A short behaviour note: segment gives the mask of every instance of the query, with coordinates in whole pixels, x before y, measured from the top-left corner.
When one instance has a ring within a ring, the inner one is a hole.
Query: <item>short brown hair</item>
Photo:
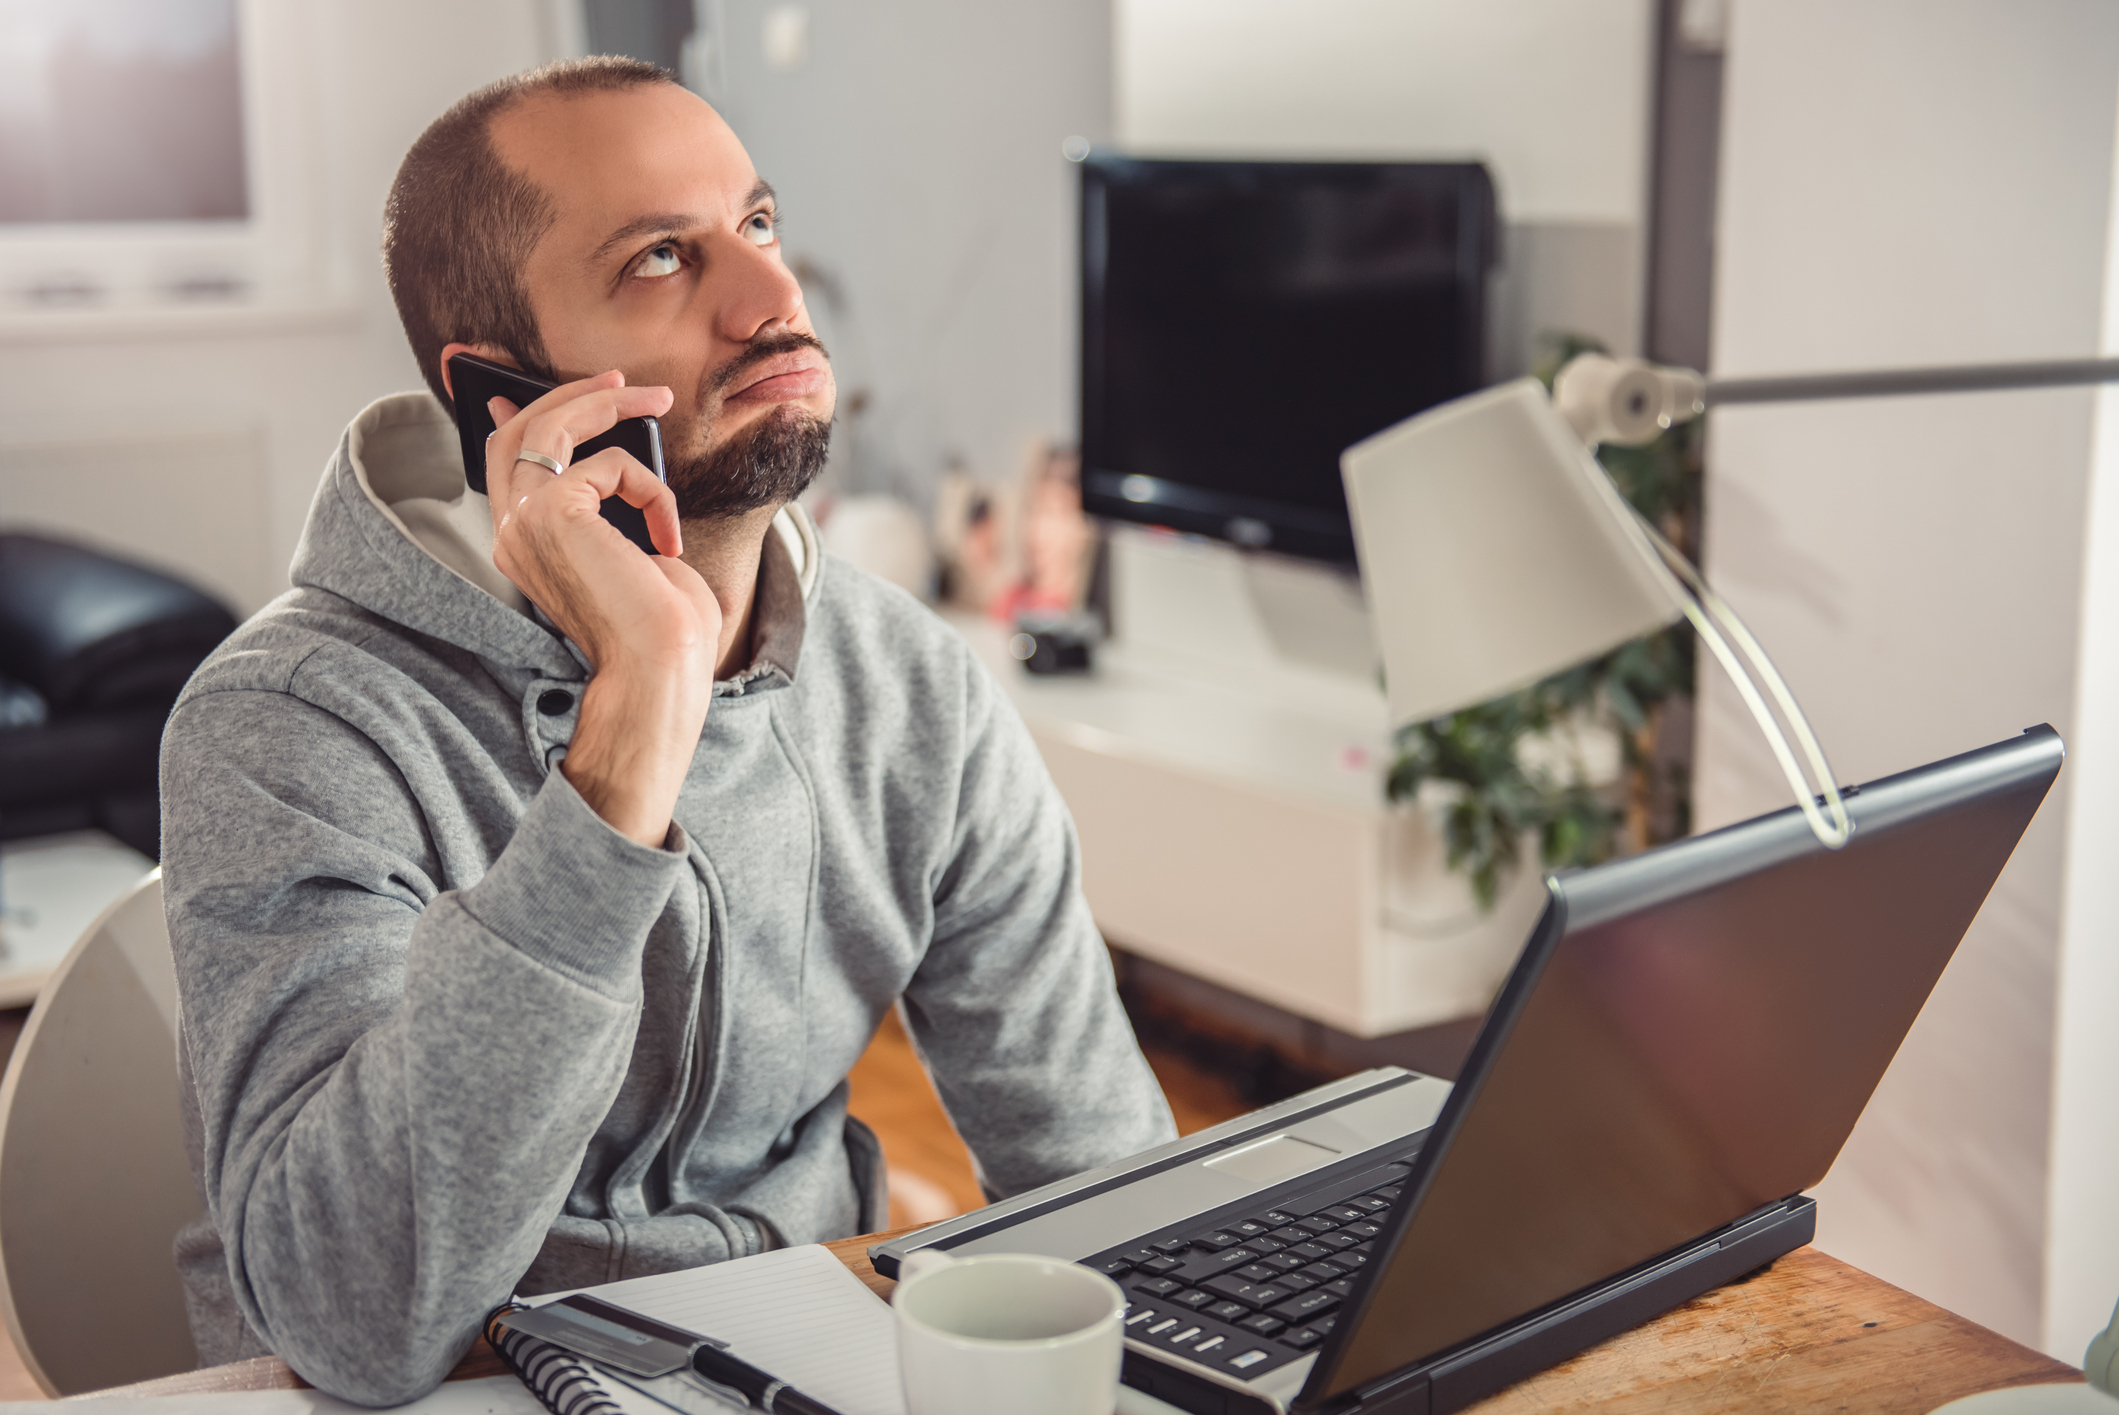
[[[506,351],[528,371],[551,379],[548,355],[522,283],[522,267],[553,218],[551,199],[539,186],[503,162],[491,141],[491,123],[498,114],[529,97],[615,91],[678,81],[669,71],[642,61],[613,55],[556,62],[492,83],[464,97],[431,123],[409,149],[395,177],[385,206],[382,251],[385,276],[421,373],[437,398],[450,407],[440,365],[440,351],[450,342],[492,345]]]

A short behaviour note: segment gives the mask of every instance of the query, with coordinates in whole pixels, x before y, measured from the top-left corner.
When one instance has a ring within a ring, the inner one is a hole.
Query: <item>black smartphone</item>
[[[473,491],[486,492],[486,441],[496,428],[487,404],[492,397],[505,397],[521,409],[557,386],[530,374],[463,352],[449,359],[449,367],[467,483]],[[624,448],[660,481],[667,480],[657,418],[641,417],[620,421],[608,432],[579,445],[571,458],[576,461],[610,447]],[[656,554],[643,512],[616,496],[602,500],[600,513],[646,554]]]

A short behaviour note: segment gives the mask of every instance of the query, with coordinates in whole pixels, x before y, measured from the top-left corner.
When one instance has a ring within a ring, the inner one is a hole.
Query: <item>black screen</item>
[[[1304,1399],[1345,1392],[1638,1266],[1817,1183],[1824,1176],[2060,767],[2061,742],[2047,727],[2007,743],[1868,786],[1848,801],[1857,829],[1840,852],[1821,848],[1793,809],[1558,881],[1554,904],[1503,993],[1407,1186],[1415,1209],[1390,1252],[1378,1255],[1374,1285],[1313,1374]]]
[[[1162,162],[1095,157],[1083,169],[1083,441],[1086,503],[1091,512],[1166,525],[1304,555],[1349,560],[1354,554],[1338,460],[1345,446],[1482,384],[1485,281],[1493,254],[1493,198],[1486,172],[1476,164]]]

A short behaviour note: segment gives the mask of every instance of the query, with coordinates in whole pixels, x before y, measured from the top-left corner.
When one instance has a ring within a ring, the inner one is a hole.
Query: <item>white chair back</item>
[[[202,1211],[183,1144],[176,1058],[176,985],[163,908],[159,869],[114,902],[70,950],[42,990],[0,1083],[0,1311],[29,1371],[47,1393],[63,1396],[190,1370],[197,1364],[171,1244],[177,1231]]]

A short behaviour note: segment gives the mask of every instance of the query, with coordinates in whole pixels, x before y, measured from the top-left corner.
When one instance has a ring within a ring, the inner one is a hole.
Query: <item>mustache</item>
[[[813,349],[828,362],[830,357],[821,342],[813,335],[792,331],[755,341],[741,353],[717,370],[708,381],[704,391],[709,398],[726,392],[744,376],[761,364],[777,356],[805,349]]]

